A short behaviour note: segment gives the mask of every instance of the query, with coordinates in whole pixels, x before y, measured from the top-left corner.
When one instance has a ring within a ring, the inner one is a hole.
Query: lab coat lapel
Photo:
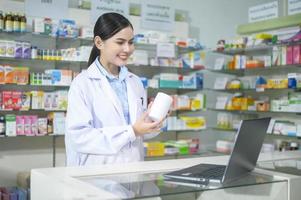
[[[116,94],[113,90],[107,79],[99,70],[96,64],[94,63],[87,69],[88,75],[89,77],[93,79],[99,79],[100,81],[100,86],[106,95],[104,98],[109,98],[109,99],[113,104],[116,110],[120,116],[122,120],[126,123],[124,117],[122,107],[120,102]]]
[[[132,75],[128,75],[127,78],[126,83],[127,87],[128,103],[129,107],[130,119],[132,124],[136,121],[137,115],[137,99],[135,93],[135,86],[132,79]]]
[[[115,108],[119,114],[121,118],[122,120],[123,118],[124,123],[126,123],[124,118],[123,111],[121,104],[118,98],[116,93],[113,90],[111,86],[106,78],[107,77],[102,77],[101,80],[101,86],[104,91],[104,92],[109,99],[110,99],[113,104]]]

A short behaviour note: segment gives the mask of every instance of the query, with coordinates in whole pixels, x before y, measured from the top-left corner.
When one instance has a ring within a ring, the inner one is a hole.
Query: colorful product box
[[[21,100],[22,92],[20,91],[12,91],[12,104],[13,104],[12,106],[14,110],[20,110],[22,105]]]
[[[61,70],[61,74],[62,74],[60,85],[71,85],[72,79],[72,70]]]
[[[205,60],[206,56],[205,52],[201,51],[196,51],[198,52],[192,52],[185,54],[183,54],[181,58],[182,60],[182,64],[183,68],[190,68],[199,69],[203,69],[205,65]]]
[[[15,58],[22,58],[23,56],[23,51],[22,42],[20,41],[16,41],[15,44]]]
[[[287,49],[286,59],[286,63],[289,65],[293,64],[293,47],[292,46],[288,46]]]
[[[25,67],[15,67],[14,78],[14,82],[19,85],[24,85],[28,84],[29,80],[29,69]]]
[[[59,96],[58,97],[58,99],[57,108],[54,109],[61,110],[67,110],[68,100],[68,91],[66,90],[59,90],[61,91],[56,91],[55,95]]]
[[[57,33],[59,37],[74,38],[78,37],[79,30],[78,29],[74,20],[65,19],[61,19],[59,22],[58,31]]]
[[[273,66],[277,66],[281,64],[281,55],[280,57],[281,53],[281,49],[279,47],[275,46],[274,45],[272,52],[272,64]]]
[[[15,51],[16,45],[15,41],[6,41],[6,55],[4,56],[9,57],[15,57]]]
[[[44,95],[44,109],[47,110],[51,110],[52,108],[52,94],[54,93],[50,92],[45,92]]]
[[[33,136],[32,132],[31,131],[31,117],[29,116],[23,116],[24,118],[24,134],[28,136]]]
[[[38,135],[46,135],[47,133],[47,118],[38,118]]]
[[[59,96],[58,92],[54,92],[53,91],[52,96],[51,106],[53,110],[59,110]]]
[[[44,109],[44,92],[42,91],[31,91],[32,96],[31,103],[31,108],[34,109]]]
[[[38,135],[38,117],[36,115],[32,115],[30,116],[31,126],[31,135]]]
[[[2,106],[4,110],[13,110],[12,95],[12,91],[3,91],[2,94],[2,102],[3,106]]]
[[[24,125],[25,125],[23,116],[16,116],[16,134],[19,135],[25,135],[24,129]]]
[[[4,66],[0,65],[0,84],[5,84],[5,73]]]
[[[52,33],[52,27],[53,29],[52,20],[49,18],[34,18],[32,22],[33,22],[32,29],[33,27],[33,32],[36,33],[44,35],[51,35]]]
[[[22,58],[29,59],[31,58],[31,43],[29,42],[22,42]]]
[[[300,61],[301,45],[296,45],[294,46],[293,47],[293,64],[300,64],[301,62]]]
[[[5,79],[5,83],[8,84],[13,84],[14,82],[14,68],[8,65],[6,65],[5,67],[4,65]]]
[[[22,92],[21,99],[21,106],[20,110],[29,110],[30,108],[30,102],[31,92]]]
[[[64,134],[65,130],[65,113],[61,112],[54,112],[53,115],[53,134],[62,135]]]
[[[5,121],[6,127],[5,125],[6,136],[16,136],[16,117],[15,115],[7,114],[9,115],[5,115]]]

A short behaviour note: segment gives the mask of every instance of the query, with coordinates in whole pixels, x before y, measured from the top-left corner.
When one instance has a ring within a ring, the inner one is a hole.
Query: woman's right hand
[[[137,120],[133,126],[132,126],[136,136],[143,136],[144,134],[155,133],[159,133],[163,125],[164,118],[158,121],[152,121],[148,118],[149,110],[151,109],[148,109],[147,112],[143,113],[141,117]]]

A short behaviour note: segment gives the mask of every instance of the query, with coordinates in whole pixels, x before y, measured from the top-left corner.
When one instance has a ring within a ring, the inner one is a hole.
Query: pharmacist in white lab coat
[[[145,95],[142,83],[137,76],[129,72],[125,66],[127,60],[134,50],[133,38],[134,40],[133,28],[131,24],[126,18],[119,14],[115,13],[106,13],[99,17],[94,28],[94,45],[89,60],[89,66],[87,70],[79,74],[73,81],[69,91],[65,138],[67,161],[67,166],[82,166],[130,162],[143,160],[144,151],[143,146],[143,138],[153,137],[159,133],[162,126],[163,119],[158,122],[153,122],[148,119],[148,115],[149,109],[145,111],[147,101]]]

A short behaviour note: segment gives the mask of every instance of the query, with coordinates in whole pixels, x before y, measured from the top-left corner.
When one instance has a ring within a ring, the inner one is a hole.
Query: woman
[[[129,21],[121,15],[116,13],[106,13],[99,17],[94,28],[94,45],[88,62],[89,68],[85,71],[80,73],[73,81],[69,90],[65,140],[68,166],[94,165],[138,161],[143,160],[143,137],[153,137],[159,133],[162,126],[163,119],[158,122],[149,121],[147,116],[149,111],[144,112],[146,101],[144,89],[139,77],[129,72],[125,66],[128,58],[134,51],[134,46],[133,42],[134,38],[133,27]]]

